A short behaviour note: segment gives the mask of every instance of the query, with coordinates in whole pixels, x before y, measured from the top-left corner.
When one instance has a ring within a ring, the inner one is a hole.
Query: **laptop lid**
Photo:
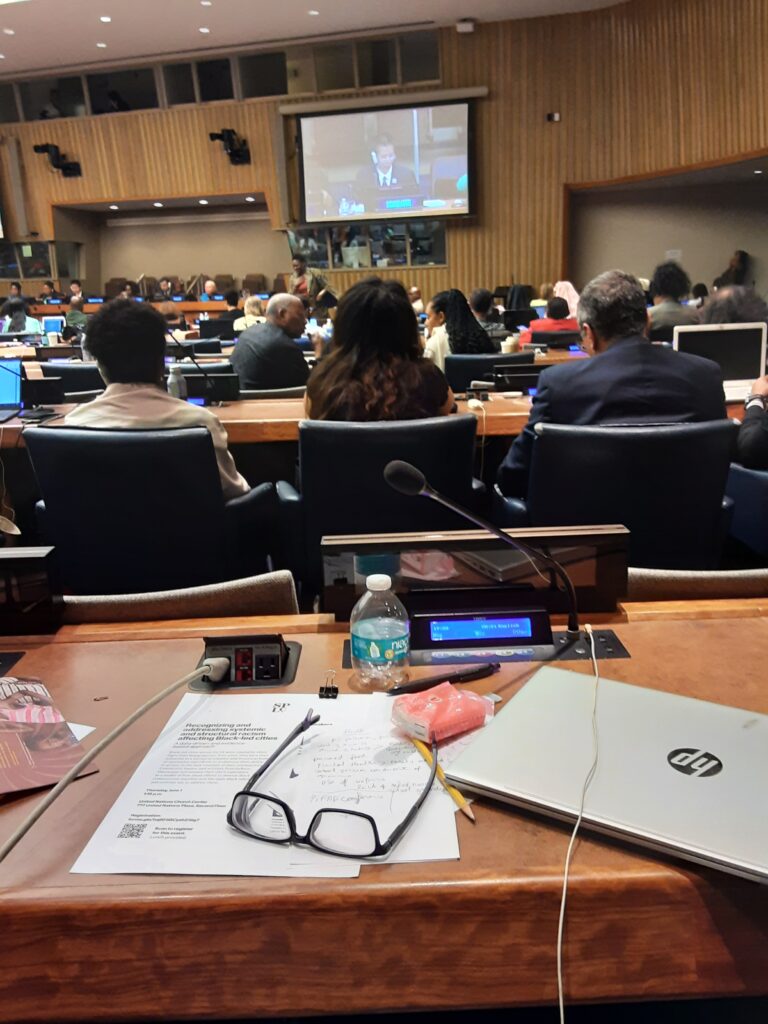
[[[21,404],[21,372],[22,361],[18,358],[0,358],[0,409],[19,408]]]
[[[704,357],[716,362],[721,367],[726,393],[749,387],[754,380],[765,373],[767,328],[765,323],[752,323],[675,326],[673,337],[673,348],[679,351]]]
[[[43,334],[54,333],[61,333],[66,323],[65,317],[61,316],[44,316],[42,320]]]
[[[599,752],[598,768],[586,797],[583,827],[742,876],[768,882],[768,739],[768,715],[600,678],[597,711]],[[469,791],[569,821],[575,819],[586,774],[592,762],[592,706],[595,682],[593,676],[545,666],[531,678],[446,771],[450,780]]]

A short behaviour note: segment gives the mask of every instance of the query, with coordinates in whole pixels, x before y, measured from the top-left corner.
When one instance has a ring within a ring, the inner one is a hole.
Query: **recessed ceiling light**
[[[96,44],[97,48],[107,48],[107,44],[104,42],[97,42]]]
[[[110,16],[101,16],[99,20],[103,23],[107,24],[111,23],[112,19]]]
[[[310,9],[307,13],[311,16],[319,16],[320,12],[319,11],[314,9]]]
[[[754,170],[754,174],[759,175],[763,174],[763,171],[758,169],[756,170]]]
[[[251,196],[246,196],[245,199],[246,202],[252,203],[256,201],[255,197]]]
[[[212,5],[212,0],[200,0],[201,4],[201,6],[207,7],[211,7]]]
[[[157,201],[152,204],[156,208],[162,208],[164,203]]]
[[[199,32],[203,34],[209,34],[210,32],[210,28],[206,27],[199,27]]]
[[[111,204],[109,207],[109,209],[115,211],[119,209],[119,206],[116,204]]]
[[[15,30],[8,28],[4,28],[2,32],[6,35],[11,36],[15,35]]]
[[[208,205],[208,200],[206,199],[201,199],[197,202],[199,202],[199,205]]]
[[[4,54],[0,54],[0,60],[5,59],[5,55]]]

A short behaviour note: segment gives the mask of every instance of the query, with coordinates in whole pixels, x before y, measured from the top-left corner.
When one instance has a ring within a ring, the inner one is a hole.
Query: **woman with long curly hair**
[[[423,356],[416,318],[404,287],[397,281],[370,278],[357,283],[344,294],[338,305],[331,351],[315,368],[307,384],[306,405],[308,418],[321,420],[376,421],[415,419],[447,414],[454,408],[454,397],[442,372]]]
[[[426,325],[429,333],[425,348],[425,355],[442,370],[445,365],[446,354],[492,354],[499,351],[499,343],[491,338],[487,332],[481,327],[470,308],[465,295],[458,288],[436,293],[428,304]]]

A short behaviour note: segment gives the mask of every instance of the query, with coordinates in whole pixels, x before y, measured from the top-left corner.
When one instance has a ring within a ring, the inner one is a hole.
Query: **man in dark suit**
[[[366,163],[358,172],[356,178],[356,185],[361,197],[367,197],[369,202],[378,195],[392,191],[404,194],[414,194],[418,187],[414,173],[407,167],[398,162],[394,143],[389,135],[379,135],[374,142],[375,162]]]
[[[296,339],[303,335],[306,324],[304,306],[300,298],[286,293],[278,293],[269,300],[266,312],[266,322],[255,325],[245,330],[240,336],[231,357],[231,361],[240,379],[241,388],[248,390],[277,389],[305,385],[309,375],[309,369]]]
[[[172,283],[168,277],[164,277],[159,280],[157,289],[153,295],[152,301],[159,302],[172,300],[173,292]]]
[[[746,409],[743,421],[739,431],[737,446],[737,461],[749,469],[768,470],[768,376],[762,376],[755,381],[745,402]]]
[[[584,347],[592,358],[551,366],[541,373],[527,426],[512,446],[497,475],[498,484],[503,493],[512,496],[525,496],[536,423],[540,421],[576,425],[693,422],[721,419],[726,417],[721,369],[715,362],[648,342],[648,316],[643,288],[633,276],[620,271],[609,271],[590,282],[579,297],[578,320]]]

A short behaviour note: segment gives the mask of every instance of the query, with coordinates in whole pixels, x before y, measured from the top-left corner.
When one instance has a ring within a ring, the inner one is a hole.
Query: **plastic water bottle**
[[[367,591],[354,607],[351,616],[351,657],[360,683],[368,688],[386,690],[407,680],[409,659],[409,621],[406,609],[391,589],[391,577],[382,573],[367,576],[366,583]]]
[[[181,367],[177,365],[171,365],[167,385],[167,392],[178,399],[186,399],[187,395],[187,385]]]

